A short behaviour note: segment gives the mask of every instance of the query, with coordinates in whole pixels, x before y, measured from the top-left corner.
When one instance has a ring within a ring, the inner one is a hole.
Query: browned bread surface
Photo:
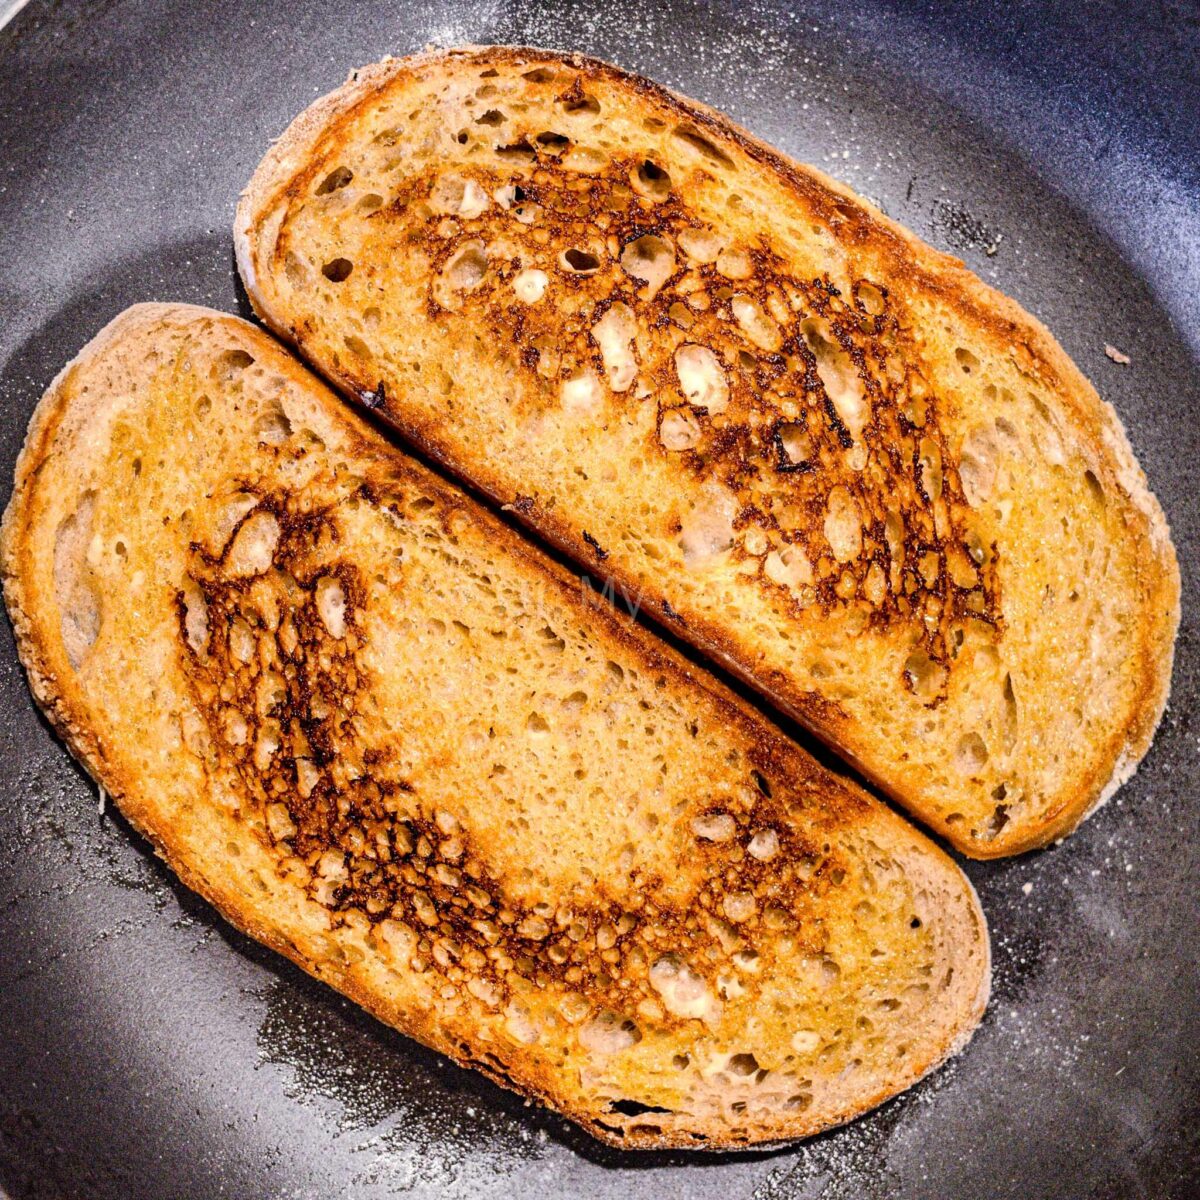
[[[113,322],[56,380],[35,412],[0,539],[6,599],[36,699],[88,770],[178,874],[234,923],[407,1034],[557,1109],[617,1146],[732,1147],[801,1137],[856,1115],[903,1089],[963,1045],[983,1013],[990,972],[985,924],[970,884],[942,852],[858,788],[831,775],[715,683],[579,588],[579,583],[473,502],[397,452],[266,335],[241,320],[188,306],[140,305]]]
[[[1166,703],[1178,609],[1178,572],[1168,530],[1116,417],[1037,320],[818,171],[792,163],[719,115],[596,60],[523,49],[479,47],[368,66],[301,116],[265,157],[242,200],[236,229],[239,260],[255,308],[329,378],[572,556],[641,597],[646,608],[813,729],[964,853],[987,857],[1016,852],[1065,834],[1136,769]]]

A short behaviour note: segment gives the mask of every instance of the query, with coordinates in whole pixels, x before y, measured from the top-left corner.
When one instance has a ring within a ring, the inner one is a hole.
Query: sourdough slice
[[[830,179],[787,160],[719,115],[601,62],[525,49],[484,47],[368,66],[300,116],[260,164],[237,216],[237,257],[256,310],[337,385],[575,558],[643,599],[644,607],[803,722],[967,855],[1011,854],[1065,834],[1135,770],[1167,701],[1178,608],[1178,571],[1166,524],[1116,418],[1039,322]]]
[[[831,775],[710,679],[684,663],[477,505],[399,453],[261,331],[235,318],[187,306],[143,305],[115,320],[53,384],[35,413],[1,536],[5,595],[35,695],[74,753],[181,877],[234,923],[407,1034],[558,1110],[617,1146],[731,1147],[800,1137],[853,1117],[909,1085],[965,1043],[983,1012],[990,974],[986,927],[971,885],[944,854],[862,790]]]

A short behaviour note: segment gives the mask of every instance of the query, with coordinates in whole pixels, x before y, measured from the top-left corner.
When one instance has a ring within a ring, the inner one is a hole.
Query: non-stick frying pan
[[[435,43],[510,41],[579,49],[619,62],[722,109],[773,143],[839,177],[1043,317],[1120,414],[1173,526],[1184,575],[1184,608],[1172,702],[1155,746],[1135,780],[1065,845],[1012,861],[968,866],[992,923],[996,973],[990,1012],[965,1055],[918,1087],[855,1124],[785,1151],[717,1157],[618,1153],[405,1040],[229,929],[167,874],[118,815],[107,810],[35,711],[4,624],[0,639],[0,1185],[14,1197],[558,1197],[883,1198],[1186,1197],[1200,1194],[1200,960],[1196,552],[1200,538],[1200,9],[1183,3],[843,3],[436,0],[373,3],[32,0],[0,34],[0,494],[5,494],[29,413],[53,373],[104,323],[132,301],[175,298],[248,313],[233,267],[230,230],[236,195],[269,142],[295,113],[361,63]],[[1105,357],[1106,342],[1131,357],[1124,367]]]

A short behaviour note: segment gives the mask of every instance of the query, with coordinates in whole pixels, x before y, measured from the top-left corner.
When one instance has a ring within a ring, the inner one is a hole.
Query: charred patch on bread
[[[1004,626],[997,554],[971,555],[976,518],[939,414],[957,398],[934,387],[923,372],[918,323],[881,283],[853,274],[849,258],[832,254],[827,271],[801,278],[772,230],[738,239],[708,224],[685,197],[735,167],[702,120],[683,121],[669,131],[680,160],[657,166],[649,141],[645,153],[618,153],[599,146],[592,132],[592,99],[574,72],[560,71],[546,84],[564,118],[550,130],[508,108],[469,130],[470,152],[455,162],[417,155],[404,163],[401,202],[375,211],[364,237],[410,248],[428,263],[423,316],[469,339],[486,330],[487,346],[527,383],[508,401],[514,420],[535,426],[546,407],[562,411],[567,422],[633,421],[645,405],[656,413],[643,453],[669,458],[700,485],[724,488],[738,512],[727,546],[705,558],[733,562],[743,580],[796,620],[852,610],[865,628],[906,631],[916,650],[940,666],[936,688],[915,688],[907,671],[896,682],[933,707],[945,698],[962,628],[996,640]],[[866,219],[855,204],[832,204],[827,217],[845,239],[858,236]],[[362,402],[376,408],[377,393],[367,391]],[[441,389],[454,387],[434,365]]]
[[[590,546],[597,560],[602,561],[608,558],[608,551],[602,548],[600,544],[587,530],[583,530],[582,533],[583,540]]]
[[[384,381],[380,380],[374,390],[368,390],[360,391],[359,395],[362,403],[369,409],[373,410],[385,408],[387,403],[386,389]]]
[[[842,886],[854,864],[831,837],[823,837],[802,786],[773,787],[768,776],[783,768],[764,750],[746,770],[744,781],[681,815],[678,835],[694,868],[689,889],[635,864],[617,889],[597,880],[585,893],[528,897],[499,874],[462,815],[431,803],[401,770],[403,733],[381,745],[364,744],[362,715],[373,685],[363,654],[370,628],[367,589],[357,567],[343,559],[337,508],[313,508],[242,483],[225,504],[235,519],[216,522],[223,545],[192,544],[186,586],[176,595],[179,653],[217,754],[239,777],[249,825],[275,857],[279,873],[295,882],[337,922],[367,922],[411,970],[492,1009],[507,1006],[529,988],[557,987],[586,1047],[602,1055],[635,1043],[650,1030],[690,1024],[716,1025],[725,1002],[744,988],[735,975],[769,968],[778,937],[820,962],[828,938],[817,915],[829,892]],[[399,512],[371,487],[358,487],[356,500]],[[454,514],[439,507],[433,518],[450,532]]]

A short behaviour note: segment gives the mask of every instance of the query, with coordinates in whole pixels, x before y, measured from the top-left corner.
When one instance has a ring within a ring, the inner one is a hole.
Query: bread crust
[[[96,473],[113,413],[125,400],[129,379],[109,383],[109,361],[119,350],[154,349],[162,332],[183,333],[195,348],[212,339],[246,351],[290,386],[303,387],[347,434],[350,452],[381,461],[384,475],[415,481],[426,495],[484,527],[489,544],[518,562],[526,577],[545,586],[565,604],[582,605],[577,580],[497,519],[402,455],[387,452],[379,435],[346,410],[268,337],[240,320],[191,306],[147,304],[131,308],[100,333],[54,381],[34,412],[0,533],[0,558],[5,598],[34,696],[71,751],[185,884],[205,897],[235,926],[337,989],[384,1022],[510,1088],[557,1108],[604,1142],[627,1148],[697,1147],[696,1132],[708,1136],[702,1148],[715,1150],[784,1142],[851,1119],[921,1078],[964,1046],[984,1012],[991,978],[985,922],[973,889],[946,855],[853,785],[829,775],[733,694],[605,605],[588,609],[598,637],[627,648],[650,671],[662,673],[673,695],[702,697],[723,712],[723,723],[740,730],[781,787],[817,789],[831,814],[839,812],[888,848],[937,913],[935,971],[957,973],[932,1038],[922,1038],[880,1088],[818,1112],[781,1116],[747,1136],[729,1140],[721,1124],[647,1132],[633,1120],[604,1120],[559,1078],[530,1060],[485,1054],[486,1041],[470,1046],[448,1027],[379,984],[366,967],[328,952],[328,940],[313,939],[278,906],[255,901],[243,878],[197,848],[195,823],[212,823],[215,837],[239,841],[242,861],[257,862],[259,851],[246,826],[204,796],[195,796],[195,814],[176,813],[136,763],[141,747],[105,739],[95,705],[61,635],[49,540],[84,489],[105,487]]]
[[[235,225],[237,259],[255,310],[277,334],[291,342],[353,400],[361,402],[361,384],[323,360],[296,314],[280,306],[261,258],[293,196],[299,195],[355,116],[423,73],[486,63],[501,73],[542,64],[565,64],[590,80],[603,80],[623,90],[631,104],[672,112],[721,147],[741,153],[780,180],[803,210],[846,222],[854,242],[909,281],[912,292],[932,296],[974,326],[999,357],[1011,356],[1059,400],[1079,441],[1103,472],[1106,491],[1117,492],[1128,535],[1138,616],[1126,667],[1138,677],[1119,719],[1101,733],[1090,733],[1094,752],[1056,796],[986,840],[971,836],[925,804],[917,790],[896,781],[888,755],[839,707],[784,670],[765,671],[721,623],[689,610],[685,627],[667,618],[666,594],[610,558],[603,569],[621,588],[650,590],[653,615],[815,733],[888,794],[971,857],[993,858],[1022,852],[1065,836],[1131,775],[1149,747],[1168,700],[1179,609],[1179,570],[1165,517],[1134,458],[1123,425],[1042,324],[1013,301],[984,284],[958,260],[932,249],[838,182],[812,168],[795,163],[715,111],[614,66],[585,56],[520,47],[466,47],[380,63],[355,71],[343,87],[321,99],[299,116],[266,155],[241,198]],[[576,521],[514,494],[514,480],[410,409],[400,403],[379,414],[429,457],[497,503],[511,507],[525,524],[565,554],[587,564]]]

